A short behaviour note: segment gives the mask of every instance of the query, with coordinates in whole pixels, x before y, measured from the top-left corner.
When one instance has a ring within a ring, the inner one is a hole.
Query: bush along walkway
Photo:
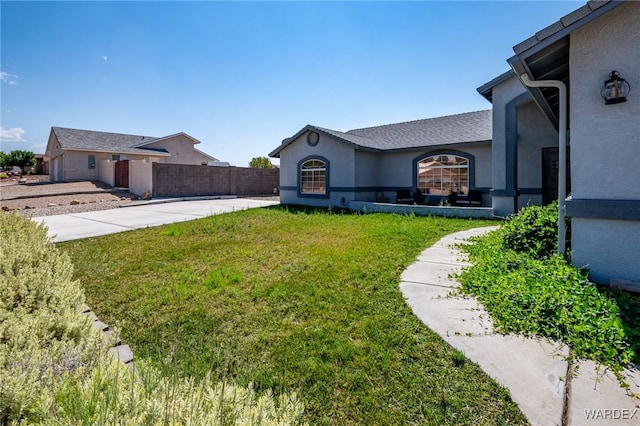
[[[572,425],[597,424],[640,425],[640,407],[630,394],[640,394],[640,372],[637,368],[624,370],[623,375],[630,389],[624,390],[613,373],[592,361],[569,361],[569,348],[565,345],[544,339],[526,337],[514,334],[504,335],[496,333],[489,315],[473,297],[461,296],[455,291],[459,284],[453,277],[468,265],[464,256],[455,246],[466,242],[469,238],[487,233],[497,227],[485,227],[451,234],[421,253],[416,262],[406,269],[401,278],[400,288],[408,304],[419,319],[469,359],[474,362],[499,383],[509,389],[513,398],[532,425]]]

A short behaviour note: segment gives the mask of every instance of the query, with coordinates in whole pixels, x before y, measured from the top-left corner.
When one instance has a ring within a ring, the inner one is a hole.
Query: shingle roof
[[[293,136],[284,140],[281,145],[268,155],[276,158],[282,150],[307,131],[311,130],[330,135],[342,141],[358,147],[375,151],[388,151],[444,145],[488,141],[492,140],[492,110],[487,110],[479,111],[426,119],[351,130],[343,132],[310,125],[306,126]]]
[[[112,152],[148,154],[152,151],[161,155],[165,155],[166,151],[154,149],[136,148],[135,146],[145,142],[150,143],[158,137],[133,135],[85,130],[56,127],[52,127],[52,131],[60,144],[62,149]]]
[[[609,3],[613,3],[611,7],[618,6],[621,2],[617,1],[612,2],[609,0],[602,0],[598,1],[589,1],[581,7],[566,15],[559,20],[545,28],[539,31],[534,35],[518,44],[513,47],[514,52],[518,55],[530,49],[546,39],[557,34],[575,27],[576,28],[590,20],[586,19],[595,11]]]
[[[430,146],[486,141],[492,140],[492,110],[487,110],[479,111],[413,121],[366,128],[350,130],[348,134],[364,137],[372,141],[371,147],[383,150],[392,150]]]

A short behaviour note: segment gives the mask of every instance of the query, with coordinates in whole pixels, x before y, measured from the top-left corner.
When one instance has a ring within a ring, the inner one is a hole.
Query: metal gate
[[[115,163],[114,174],[115,174],[114,179],[114,186],[122,188],[129,188],[129,160],[120,160]]]

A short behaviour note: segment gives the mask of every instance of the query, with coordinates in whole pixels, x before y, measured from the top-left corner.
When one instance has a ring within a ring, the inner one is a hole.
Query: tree
[[[23,168],[29,166],[35,165],[35,154],[30,151],[18,150],[14,150],[5,155],[0,159],[2,162],[2,166],[5,167],[17,166]]]
[[[249,163],[249,167],[252,168],[258,168],[271,169],[273,166],[271,162],[267,157],[262,156],[260,157],[254,157]]]
[[[6,167],[8,166],[6,160],[7,153],[6,155],[4,152],[0,151],[0,171]]]

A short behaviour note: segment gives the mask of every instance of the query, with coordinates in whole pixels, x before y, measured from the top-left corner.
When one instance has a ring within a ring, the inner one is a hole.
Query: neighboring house
[[[37,174],[42,174],[46,175],[49,174],[49,158],[42,154],[35,154],[35,157],[36,163],[34,166],[36,175]]]
[[[453,189],[461,193],[461,197],[466,197],[471,189],[483,192],[488,203],[491,180],[491,110],[481,111],[340,132],[316,126],[308,125],[283,142],[270,156],[280,158],[280,197],[282,203],[321,206],[345,206],[351,201],[395,201],[398,189],[408,191],[412,194],[419,188],[426,197],[436,202],[443,198]]]
[[[185,133],[180,133],[162,137],[152,137],[56,127],[52,126],[45,155],[50,158],[50,181],[88,180],[100,180],[112,184],[113,176],[104,176],[106,170],[100,170],[102,164],[124,160],[144,160],[149,163],[154,162],[182,164],[207,164],[218,159],[194,148],[199,141]]]
[[[571,255],[574,265],[589,269],[591,280],[607,284],[613,279],[627,280],[640,289],[640,89],[640,1],[595,1],[590,2],[514,47],[515,56],[507,60],[512,69],[477,89],[492,105],[492,110],[349,131],[344,133],[307,125],[270,154],[281,159],[281,202],[294,204],[348,206],[350,201],[393,201],[397,190],[429,189],[429,194],[444,193],[453,188],[464,193],[473,189],[483,191],[483,205],[490,205],[497,216],[508,216],[528,204],[547,204],[558,197],[559,150],[558,146],[559,100],[557,89],[527,87],[524,74],[533,80],[558,80],[568,87],[567,188],[566,213],[571,219]],[[627,102],[606,104],[601,96],[601,89],[615,69],[633,88]]]

